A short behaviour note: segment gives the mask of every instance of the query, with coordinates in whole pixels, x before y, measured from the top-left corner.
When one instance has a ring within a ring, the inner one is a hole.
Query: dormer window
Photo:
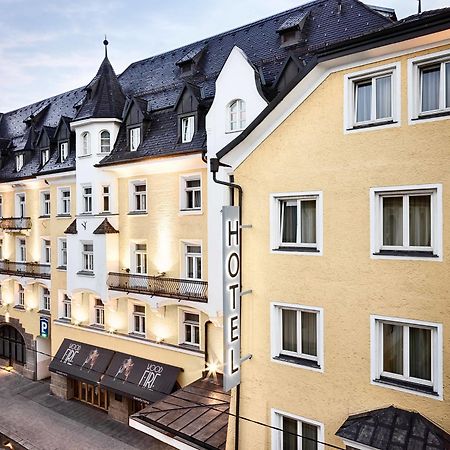
[[[50,151],[48,148],[41,151],[41,166],[43,166],[49,161],[50,157]]]
[[[81,135],[82,140],[82,155],[89,155],[90,153],[90,135],[88,132],[86,132]]]
[[[193,116],[189,116],[181,119],[181,139],[182,143],[188,143],[192,141],[195,129],[195,117]]]
[[[110,132],[105,130],[100,133],[100,149],[101,153],[109,153],[111,148],[110,139]]]
[[[68,156],[69,146],[68,147],[68,142],[64,142],[59,144],[59,152],[60,162],[65,162]]]
[[[140,127],[134,127],[129,130],[129,135],[130,151],[136,151],[141,143],[140,130],[141,132]]]
[[[304,27],[310,12],[304,12],[297,15],[289,17],[285,20],[277,30],[277,32],[280,36],[281,43],[280,47],[285,47],[298,44],[302,42],[305,38],[304,33]]]
[[[246,125],[246,105],[244,100],[240,99],[236,99],[229,104],[228,109],[228,131],[239,131],[244,129]]]
[[[23,168],[24,162],[24,156],[23,154],[20,154],[16,155],[16,171],[18,172]]]

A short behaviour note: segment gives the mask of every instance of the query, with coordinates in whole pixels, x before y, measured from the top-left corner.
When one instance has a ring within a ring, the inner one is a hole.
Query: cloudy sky
[[[197,0],[190,2],[179,0],[79,0],[70,2],[66,0],[0,0],[0,112],[6,112],[42,99],[86,84],[94,76],[103,56],[103,37],[106,32],[109,42],[109,57],[117,73],[123,71],[130,63],[262,18],[302,4],[306,0]],[[370,0],[369,3],[395,8],[399,18],[415,13],[417,9],[417,0]],[[450,5],[450,0],[422,0],[423,9],[433,9]]]

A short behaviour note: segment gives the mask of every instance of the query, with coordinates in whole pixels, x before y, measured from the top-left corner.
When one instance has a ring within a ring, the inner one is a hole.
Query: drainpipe
[[[205,335],[205,372],[208,367],[209,358],[208,345],[208,330],[209,324],[213,323],[209,320],[205,322],[204,337]]]
[[[234,206],[235,202],[234,199],[234,190],[238,189],[239,222],[241,225],[239,232],[240,245],[239,252],[239,260],[241,261],[240,292],[242,292],[242,215],[242,204],[243,190],[241,186],[234,183],[234,176],[230,175],[230,182],[223,181],[216,178],[220,167],[231,167],[220,162],[218,158],[210,158],[210,169],[212,173],[214,182],[218,184],[226,186],[230,188],[230,206]],[[240,419],[240,384],[238,384],[236,388],[236,400],[235,423],[235,450],[239,450],[239,435],[240,427],[239,429]],[[241,319],[242,317],[242,300],[240,296],[240,301]]]

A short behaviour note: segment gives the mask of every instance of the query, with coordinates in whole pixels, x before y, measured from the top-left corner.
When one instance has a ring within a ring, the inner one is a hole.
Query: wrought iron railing
[[[30,229],[31,227],[31,218],[29,217],[12,217],[8,218],[1,218],[0,221],[0,228],[4,230],[19,230]]]
[[[51,270],[50,265],[46,265],[37,263],[27,262],[16,262],[12,261],[2,260],[0,263],[0,274],[4,274],[21,276],[35,278],[40,278],[51,279]]]
[[[208,283],[204,281],[185,279],[168,278],[161,276],[156,277],[138,274],[134,274],[110,272],[107,283],[110,289],[114,290],[144,294],[199,302],[207,302],[208,298]]]

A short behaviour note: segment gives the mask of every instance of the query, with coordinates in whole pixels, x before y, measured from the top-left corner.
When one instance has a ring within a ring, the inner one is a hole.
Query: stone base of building
[[[109,406],[108,413],[111,418],[120,422],[127,424],[129,419],[130,411],[130,404],[129,399],[123,396],[118,394],[110,393],[109,398]]]
[[[74,394],[73,381],[67,377],[58,374],[52,373],[51,376],[50,390],[52,394],[56,396],[65,400],[72,399]]]

